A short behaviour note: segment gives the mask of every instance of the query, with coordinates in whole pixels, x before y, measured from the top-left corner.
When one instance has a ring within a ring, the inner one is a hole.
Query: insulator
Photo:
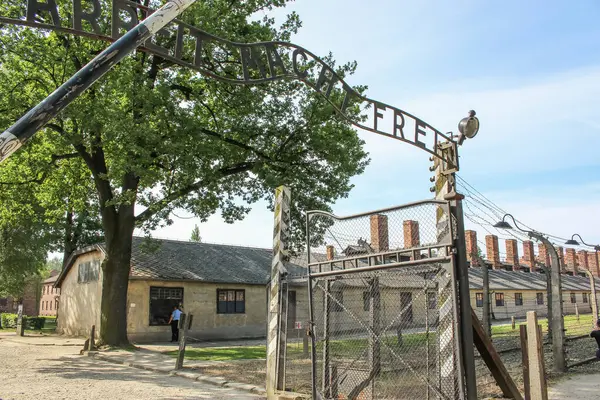
[[[430,158],[429,156],[429,161],[433,162],[434,161],[434,157],[432,155]]]
[[[434,177],[436,176],[432,176],[432,178],[431,176],[429,180],[431,181],[429,182],[434,182],[436,178]]]
[[[435,171],[436,167],[435,166],[431,166],[430,168],[429,166],[429,171],[431,172]]]
[[[435,192],[436,190],[435,186],[431,186],[433,187],[430,187],[430,192]]]

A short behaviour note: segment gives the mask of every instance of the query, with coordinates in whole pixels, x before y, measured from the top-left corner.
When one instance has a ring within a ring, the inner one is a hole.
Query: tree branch
[[[43,183],[48,176],[50,170],[46,170],[39,174],[37,178],[33,178],[25,181],[13,182],[0,182],[0,185],[8,186],[11,185],[24,185],[33,183],[38,185]],[[57,161],[62,160],[75,158],[79,157],[79,153],[67,153],[69,154],[55,155],[51,155],[51,161],[47,164],[46,168],[49,168],[55,165]]]
[[[258,162],[244,162],[228,167],[219,169],[217,172],[217,176],[213,179],[201,180],[179,189],[171,193],[155,203],[147,209],[135,217],[136,224],[138,225],[146,221],[158,212],[162,211],[165,208],[171,203],[203,187],[212,182],[222,178],[244,172],[250,171]]]

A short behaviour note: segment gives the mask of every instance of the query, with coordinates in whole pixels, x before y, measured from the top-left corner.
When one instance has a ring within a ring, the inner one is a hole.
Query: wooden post
[[[575,303],[575,309],[576,319],[579,323],[580,320],[580,317],[578,305],[576,304]]]
[[[475,312],[471,308],[472,325],[473,331],[474,343],[487,366],[503,393],[504,397],[519,400],[524,400],[515,383],[506,369],[500,357],[489,338],[485,332]]]
[[[89,347],[89,351],[94,351],[96,350],[95,341],[95,325],[92,325],[91,329]]]
[[[287,288],[282,279],[287,270],[284,265],[288,257],[288,238],[290,222],[290,203],[291,193],[289,188],[285,186],[279,186],[275,192],[273,243],[273,256],[271,268],[271,278],[269,286],[268,303],[267,356],[266,383],[267,397],[270,399],[275,397],[275,391],[284,389],[285,377],[285,355],[287,335],[287,292]]]
[[[16,334],[19,336],[24,336],[24,329],[25,327],[23,323],[23,304],[19,304],[18,307],[17,315],[16,330]]]
[[[511,318],[512,330],[515,330],[516,326],[515,316],[512,316]]]
[[[537,314],[534,310],[527,312],[527,341],[529,361],[529,376],[531,400],[547,400],[548,398],[545,374],[543,351],[543,343],[541,339],[541,329],[538,327]]]
[[[487,334],[490,338],[492,337],[491,322],[491,310],[490,308],[491,304],[490,300],[489,283],[489,272],[487,266],[483,260],[477,255],[478,262],[481,267],[483,275],[483,299],[482,322],[485,330]]]
[[[588,277],[590,281],[590,299],[593,318],[593,323],[595,324],[598,319],[598,308],[596,292],[595,280],[593,275],[589,270],[585,270],[586,274]]]
[[[183,368],[184,357],[185,355],[186,340],[187,332],[189,324],[186,321],[186,314],[182,313],[180,316],[179,325],[179,344],[178,355],[176,361],[175,369],[178,370]]]
[[[309,337],[307,333],[307,330],[304,330],[303,339],[303,358],[309,358],[309,345],[308,347],[309,341],[308,339]]]
[[[523,377],[525,397],[526,400],[531,400],[530,393],[529,368],[528,344],[527,337],[527,325],[520,325],[520,338],[522,358]]]

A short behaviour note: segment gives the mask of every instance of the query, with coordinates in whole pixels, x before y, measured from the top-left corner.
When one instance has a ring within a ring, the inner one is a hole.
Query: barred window
[[[570,299],[571,303],[576,303],[576,295],[575,293],[571,293],[570,295]]]
[[[343,291],[339,290],[337,291],[332,291],[331,294],[332,299],[330,301],[330,310],[334,312],[342,312],[343,310]]]
[[[97,261],[93,261],[91,262],[86,262],[78,264],[78,283],[85,283],[94,281],[98,281],[99,277],[99,267],[100,263]]]
[[[496,293],[495,296],[496,306],[498,307],[502,307],[505,305],[504,302],[504,293]]]
[[[149,321],[149,325],[167,325],[170,317],[173,310],[174,306],[180,306],[183,302],[183,288],[171,287],[150,287],[150,298]]]
[[[583,299],[583,303],[588,303],[588,295],[587,293],[583,293],[582,295]]]
[[[217,314],[234,314],[245,313],[245,290],[221,289],[217,289]]]
[[[515,306],[522,306],[523,304],[523,297],[522,293],[515,293]]]
[[[483,307],[483,293],[476,293],[476,307]]]
[[[536,293],[536,301],[537,305],[543,305],[544,303],[544,294],[542,293]]]

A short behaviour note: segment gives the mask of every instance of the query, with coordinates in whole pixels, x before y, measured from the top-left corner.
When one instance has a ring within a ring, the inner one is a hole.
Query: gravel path
[[[18,343],[5,339],[0,339],[0,400],[19,399],[138,399],[256,399],[261,398],[245,392],[209,385],[183,378],[166,375],[99,361],[79,355],[80,347],[66,346],[37,346]]]
[[[549,400],[568,400],[572,399],[583,400],[597,400],[600,396],[600,373],[576,376],[558,383],[549,389]]]

